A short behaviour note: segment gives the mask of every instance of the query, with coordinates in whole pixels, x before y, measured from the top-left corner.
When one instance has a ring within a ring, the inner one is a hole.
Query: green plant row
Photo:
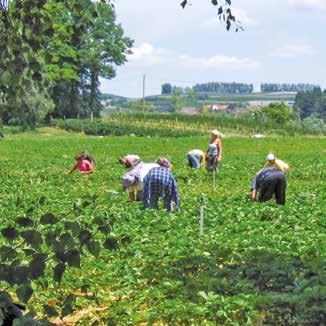
[[[140,126],[135,125],[132,121],[120,119],[112,121],[108,120],[96,120],[92,121],[88,120],[78,120],[71,119],[67,120],[54,120],[51,125],[60,128],[67,131],[82,132],[88,135],[104,136],[111,135],[119,136],[126,135],[133,135],[141,137],[149,136],[154,137],[182,137],[197,136],[203,134],[203,133],[199,131],[189,130],[178,130],[171,128],[168,126],[156,128],[142,125]]]
[[[217,127],[222,130],[233,130],[244,133],[260,133],[269,134],[273,133],[281,135],[293,135],[316,134],[320,134],[320,133],[303,127],[294,122],[286,125],[277,124],[270,121],[264,122],[258,120],[250,116],[241,116],[237,117],[225,114],[203,114],[194,116],[190,116],[179,114],[169,114],[165,115],[152,113],[136,113],[127,115],[124,119],[127,121],[142,120],[148,123],[148,121],[160,121],[166,124],[170,122],[175,122],[184,123],[188,125],[195,124],[199,126],[206,125],[216,128]]]

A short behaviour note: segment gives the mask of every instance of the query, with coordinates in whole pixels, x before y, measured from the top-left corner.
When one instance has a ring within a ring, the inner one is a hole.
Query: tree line
[[[207,82],[209,83],[195,84],[192,88],[188,87],[184,88],[175,86],[169,83],[163,84],[161,88],[161,94],[163,95],[174,94],[178,92],[187,93],[191,90],[195,91],[197,93],[203,93],[226,94],[251,94],[254,89],[253,84],[238,83],[234,82],[230,83],[224,82]]]
[[[314,88],[319,86],[311,84],[305,83],[296,83],[298,84],[292,83],[262,83],[261,86],[261,91],[262,93],[281,92],[296,92],[309,91],[313,91]]]
[[[312,117],[320,119],[326,121],[326,90],[322,91],[320,87],[316,87],[311,91],[305,91],[299,92],[296,96],[294,107],[297,113],[300,120],[302,120],[312,116]]]
[[[66,1],[58,0],[0,0],[0,114],[3,122],[15,122],[21,124],[33,125],[47,117],[82,117],[91,115],[98,116],[101,109],[99,85],[99,77],[108,78],[114,77],[116,67],[124,63],[132,45],[132,41],[124,35],[123,29],[116,22],[116,17],[114,9],[111,4],[105,1],[77,0]]]

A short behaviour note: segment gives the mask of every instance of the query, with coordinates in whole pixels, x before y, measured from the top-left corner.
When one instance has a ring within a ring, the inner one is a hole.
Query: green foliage
[[[130,112],[135,113],[144,112],[142,113],[148,112],[152,110],[152,105],[144,100],[138,100],[134,101],[130,101],[128,104],[128,108]]]
[[[238,83],[232,82],[234,83],[212,82],[208,82],[210,83],[197,84],[193,87],[195,91],[201,93],[228,94],[250,94],[252,93],[254,88],[252,84]]]
[[[162,95],[169,94],[169,95],[172,94],[172,85],[170,83],[166,83],[162,85],[161,88],[161,93]]]
[[[284,125],[290,121],[293,116],[292,110],[286,105],[283,103],[270,103],[268,106],[261,109],[262,112],[268,120],[270,120],[278,124],[280,124]]]
[[[173,112],[180,112],[183,107],[185,106],[185,102],[183,96],[182,97],[182,92],[181,90],[177,88],[176,91],[175,89],[171,98],[171,100],[173,107]]]
[[[306,84],[302,83],[297,84],[291,83],[276,84],[270,83],[262,83],[261,86],[261,92],[263,93],[267,93],[272,92],[270,93],[277,92],[300,92],[311,91],[316,87],[320,87],[312,84]]]
[[[326,90],[323,91],[318,87],[311,90],[313,91],[300,92],[297,94],[294,107],[298,115],[298,119],[304,119],[312,115],[325,121],[326,117]]]
[[[95,135],[99,136],[114,135],[118,136],[127,135],[131,135],[143,137],[149,136],[158,137],[177,137],[194,136],[202,133],[198,131],[184,130],[175,130],[169,127],[164,127],[158,128],[155,126],[144,126],[142,123],[138,126],[131,121],[125,120],[123,116],[119,116],[118,120],[110,121],[109,119],[101,120],[94,120],[93,122],[89,120],[54,120],[52,123],[53,126],[58,127],[67,131],[83,132],[87,135]]]
[[[317,118],[315,114],[313,114],[303,120],[302,121],[302,127],[308,130],[313,130],[317,132],[322,134],[323,132],[325,135],[326,131],[326,123],[324,119],[321,119]]]
[[[0,51],[2,60],[0,64],[0,113],[3,120],[7,122],[13,119],[20,124],[35,125],[51,115],[57,117],[81,117],[91,115],[98,116],[102,107],[100,102],[99,77],[110,78],[115,77],[115,67],[124,63],[132,43],[130,39],[124,36],[123,30],[115,21],[115,15],[113,7],[105,1],[95,2],[90,0],[80,1],[63,1],[45,0],[41,1],[29,0],[27,1],[9,1],[6,6],[0,8]]]
[[[47,114],[53,110],[53,104],[48,93],[48,79],[44,76],[43,61],[39,53],[45,38],[46,30],[48,27],[42,20],[42,11],[46,1],[37,1],[29,0],[23,3],[20,1],[11,1],[7,2],[8,6],[1,6],[0,11],[0,51],[1,55],[0,72],[0,92],[2,99],[0,102],[0,115],[5,122],[16,117],[21,124],[35,125],[37,122],[42,120]]]
[[[192,147],[205,150],[210,136],[181,138],[91,137],[46,128],[33,133],[7,135],[0,148],[1,172],[1,201],[0,214],[2,218],[0,244],[1,265],[0,286],[23,300],[28,300],[26,313],[53,318],[73,315],[74,324],[89,325],[95,317],[100,324],[132,325],[136,324],[251,325],[258,323],[270,325],[323,325],[325,321],[325,267],[324,228],[325,194],[323,190],[325,163],[325,139],[321,137],[268,137],[264,139],[229,137],[223,139],[224,154],[217,177],[217,188],[212,190],[212,176],[205,171],[188,169],[185,155]],[[116,159],[132,151],[148,162],[153,162],[159,155],[168,155],[174,165],[173,172],[177,180],[180,196],[180,210],[173,214],[163,211],[143,210],[138,203],[128,203],[128,195],[121,191],[121,176],[125,171]],[[250,181],[265,162],[265,156],[270,150],[292,166],[288,175],[287,204],[282,208],[272,202],[260,204],[249,201]],[[63,173],[73,164],[73,154],[88,149],[97,158],[96,171],[87,177]],[[199,236],[199,208],[204,204],[204,236]],[[90,316],[73,311],[91,311]]]

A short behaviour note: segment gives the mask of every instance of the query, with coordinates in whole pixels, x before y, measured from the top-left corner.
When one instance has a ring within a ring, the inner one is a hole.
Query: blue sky
[[[305,82],[318,84],[326,88],[326,44],[325,39],[326,17],[326,0],[233,0],[234,12],[243,23],[245,31],[240,33],[227,32],[224,25],[217,20],[216,10],[209,0],[192,0],[192,5],[182,11],[180,6],[180,0],[116,0],[115,4],[118,21],[125,30],[125,34],[134,40],[133,54],[128,57],[128,62],[117,70],[117,76],[111,80],[101,80],[101,91],[131,97],[142,97],[142,76],[146,73],[146,95],[159,94],[162,83],[167,82],[185,87],[196,83],[212,81],[243,82],[253,83],[258,90],[260,82]]]

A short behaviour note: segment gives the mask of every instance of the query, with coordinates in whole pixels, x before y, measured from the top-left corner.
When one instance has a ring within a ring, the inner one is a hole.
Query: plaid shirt
[[[148,203],[151,197],[161,197],[173,201],[178,205],[178,194],[176,182],[171,172],[167,168],[161,167],[152,168],[147,175],[144,180],[144,184],[143,201],[144,203]]]

